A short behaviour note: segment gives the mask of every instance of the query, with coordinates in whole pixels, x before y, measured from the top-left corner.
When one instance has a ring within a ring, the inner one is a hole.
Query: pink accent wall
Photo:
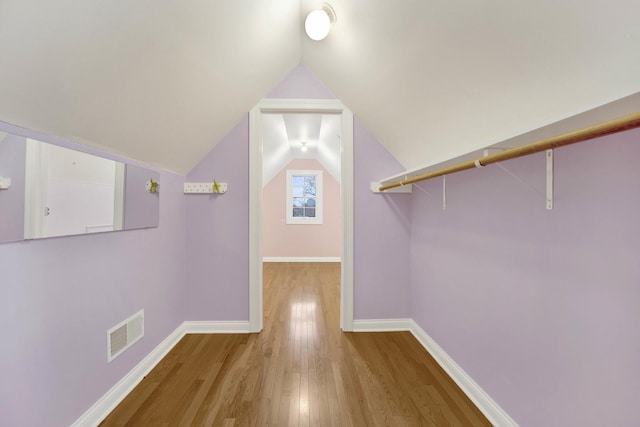
[[[640,152],[640,129],[555,150],[554,210],[545,210],[545,158],[543,153],[502,163],[510,171],[543,194],[535,193],[495,165],[447,176],[447,209],[441,210],[441,178],[418,184],[432,196],[414,190],[411,229],[411,316],[520,426],[640,426],[637,402],[640,391],[640,168],[636,165]]]
[[[263,188],[263,257],[340,257],[342,243],[340,185],[316,159],[295,159],[287,165]],[[323,170],[323,224],[313,225],[286,224],[286,173],[287,169],[300,170]]]

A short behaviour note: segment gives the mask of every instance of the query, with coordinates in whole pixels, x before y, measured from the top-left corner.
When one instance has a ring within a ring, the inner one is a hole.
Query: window
[[[322,170],[287,170],[287,199],[286,203],[287,215],[287,224],[322,224]]]

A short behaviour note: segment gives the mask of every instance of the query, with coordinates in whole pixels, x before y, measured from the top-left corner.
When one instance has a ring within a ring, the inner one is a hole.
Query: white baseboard
[[[416,321],[410,320],[410,330],[414,336],[453,380],[494,426],[507,427],[518,427],[518,424],[476,383],[416,322]]]
[[[353,320],[353,332],[381,332],[404,331],[410,331],[412,319],[375,319],[373,320]]]
[[[250,331],[248,321],[184,321],[183,325],[186,334],[211,334],[234,333],[249,333]]]
[[[263,257],[263,262],[341,262],[341,257]]]
[[[78,419],[73,423],[71,427],[94,427],[104,420],[115,407],[120,403],[180,340],[186,333],[250,333],[249,321],[185,321],[149,354]],[[464,371],[413,319],[376,319],[374,320],[353,320],[354,332],[369,332],[410,331],[421,344],[494,426],[504,427],[518,427],[517,423],[476,383]]]
[[[107,417],[113,410],[142,380],[186,334],[197,333],[249,333],[249,321],[185,321],[179,326],[150,353],[79,418],[73,423],[71,427],[95,427]]]
[[[92,427],[96,426],[106,418],[113,410],[142,380],[166,355],[180,340],[184,336],[185,332],[184,326],[181,324],[165,339],[127,374],[104,395],[77,420],[72,425],[72,427]]]

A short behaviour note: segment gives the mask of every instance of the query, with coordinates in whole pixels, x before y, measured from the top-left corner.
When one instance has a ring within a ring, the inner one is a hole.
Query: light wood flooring
[[[487,426],[491,425],[413,337],[409,332],[379,333],[342,333],[339,328],[339,301],[340,263],[264,263],[264,330],[259,334],[229,335],[186,335],[174,348],[106,419],[101,426],[411,426]]]

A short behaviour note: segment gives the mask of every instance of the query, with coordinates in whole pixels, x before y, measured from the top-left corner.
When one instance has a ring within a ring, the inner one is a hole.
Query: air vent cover
[[[144,310],[140,310],[140,311],[107,331],[107,359],[109,363],[116,357],[144,336]]]

